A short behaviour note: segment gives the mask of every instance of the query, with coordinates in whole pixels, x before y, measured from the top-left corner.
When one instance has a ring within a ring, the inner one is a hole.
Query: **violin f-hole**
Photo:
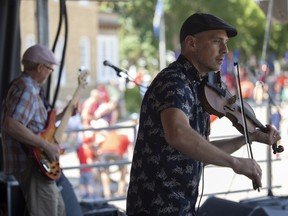
[[[234,112],[236,110],[235,107],[230,107],[226,105],[224,105],[223,109],[226,110],[231,110],[229,111]],[[226,115],[227,115],[227,114],[226,113]]]

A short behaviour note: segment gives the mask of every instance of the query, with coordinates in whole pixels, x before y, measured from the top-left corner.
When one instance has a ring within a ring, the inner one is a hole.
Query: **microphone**
[[[120,74],[120,72],[123,72],[124,70],[119,68],[115,66],[107,60],[106,59],[103,63],[104,66],[108,66],[112,68],[117,72],[117,76],[121,77]]]

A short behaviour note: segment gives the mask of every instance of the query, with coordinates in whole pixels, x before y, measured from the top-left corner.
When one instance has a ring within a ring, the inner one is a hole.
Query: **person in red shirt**
[[[130,141],[127,135],[117,133],[116,131],[109,131],[105,138],[105,140],[99,144],[99,147],[97,151],[97,154],[99,158],[99,161],[104,163],[107,162],[113,162],[121,160],[123,160],[127,151]],[[112,193],[110,188],[111,182],[109,175],[109,167],[102,170],[101,171],[101,179],[103,187],[103,191],[104,197],[111,197]],[[125,193],[125,176],[127,172],[125,165],[121,166],[119,166],[120,175],[120,179],[118,183],[118,189],[117,194],[120,195],[124,195]]]
[[[94,185],[95,184],[94,177],[93,169],[91,168],[80,168],[80,187],[79,185],[80,193],[80,197],[83,198],[92,198],[95,196],[95,192]],[[91,143],[83,142],[79,147],[77,150],[77,154],[79,161],[81,165],[85,165],[93,163],[94,157],[94,152]]]
[[[83,122],[83,126],[85,127],[89,127],[91,126],[91,122],[94,118],[95,120],[94,114],[96,110],[97,110],[101,103],[100,92],[96,89],[92,89],[94,90],[91,90],[89,98],[87,98],[84,102],[82,106],[81,115]]]

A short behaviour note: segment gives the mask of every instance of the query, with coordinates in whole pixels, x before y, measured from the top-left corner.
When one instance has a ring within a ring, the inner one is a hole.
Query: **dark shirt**
[[[198,194],[198,187],[203,164],[186,156],[168,144],[164,137],[164,132],[160,117],[160,113],[167,108],[176,108],[181,110],[188,116],[191,127],[199,133],[202,137],[207,138],[210,132],[210,126],[209,115],[202,107],[199,100],[200,80],[197,70],[186,60],[184,56],[180,55],[178,59],[158,74],[149,87],[144,97],[141,108],[140,123],[134,153],[127,199],[127,214],[132,215],[141,212],[147,215],[163,215],[167,216],[184,215],[190,215],[195,214],[195,205]]]

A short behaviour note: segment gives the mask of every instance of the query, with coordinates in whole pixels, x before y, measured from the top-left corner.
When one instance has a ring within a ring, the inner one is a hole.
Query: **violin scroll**
[[[272,146],[273,152],[273,154],[280,153],[284,151],[284,147],[282,145],[278,145],[278,147],[276,143],[275,142]]]

